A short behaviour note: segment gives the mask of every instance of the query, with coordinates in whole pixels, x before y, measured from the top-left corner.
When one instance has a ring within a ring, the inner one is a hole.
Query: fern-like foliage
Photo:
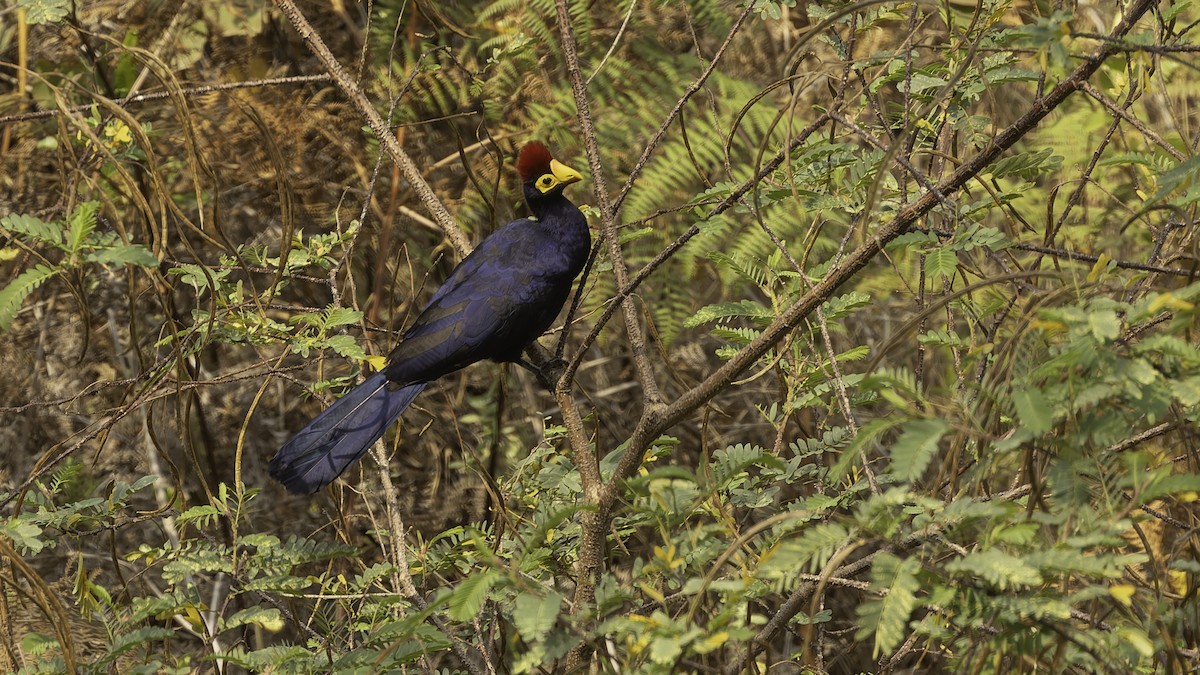
[[[58,274],[58,270],[45,264],[39,264],[23,272],[0,291],[0,330],[6,330],[10,328],[16,316],[24,302],[36,289]]]

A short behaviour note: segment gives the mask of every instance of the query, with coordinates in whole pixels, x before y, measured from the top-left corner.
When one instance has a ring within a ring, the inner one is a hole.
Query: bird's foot
[[[567,363],[564,359],[557,357],[549,359],[539,367],[523,358],[519,358],[514,362],[533,373],[544,384],[549,388],[553,388],[557,380],[567,365]]]

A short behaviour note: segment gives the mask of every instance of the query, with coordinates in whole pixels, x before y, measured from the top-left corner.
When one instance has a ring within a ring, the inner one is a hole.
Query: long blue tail
[[[339,399],[313,420],[283,446],[270,462],[268,473],[294,494],[312,494],[333,481],[364,454],[428,384],[423,382],[391,390],[387,379],[381,371],[371,376]]]

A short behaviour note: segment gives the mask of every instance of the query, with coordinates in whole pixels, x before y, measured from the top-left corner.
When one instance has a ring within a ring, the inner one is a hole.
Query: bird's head
[[[537,141],[532,141],[523,146],[519,153],[516,166],[523,183],[525,196],[531,204],[547,197],[560,196],[565,186],[582,180],[580,173],[553,158],[545,145]]]

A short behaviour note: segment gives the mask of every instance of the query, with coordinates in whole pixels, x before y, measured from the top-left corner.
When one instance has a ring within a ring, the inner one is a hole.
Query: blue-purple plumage
[[[430,381],[481,360],[516,361],[526,347],[548,329],[561,310],[589,254],[590,236],[584,214],[561,194],[565,185],[580,179],[578,174],[551,160],[543,145],[532,143],[523,148],[518,163],[524,185],[524,196],[535,219],[519,219],[500,228],[487,238],[454,269],[390,354],[386,366],[333,404],[281,448],[269,465],[270,474],[294,493],[313,493],[334,480],[376,441]]]

